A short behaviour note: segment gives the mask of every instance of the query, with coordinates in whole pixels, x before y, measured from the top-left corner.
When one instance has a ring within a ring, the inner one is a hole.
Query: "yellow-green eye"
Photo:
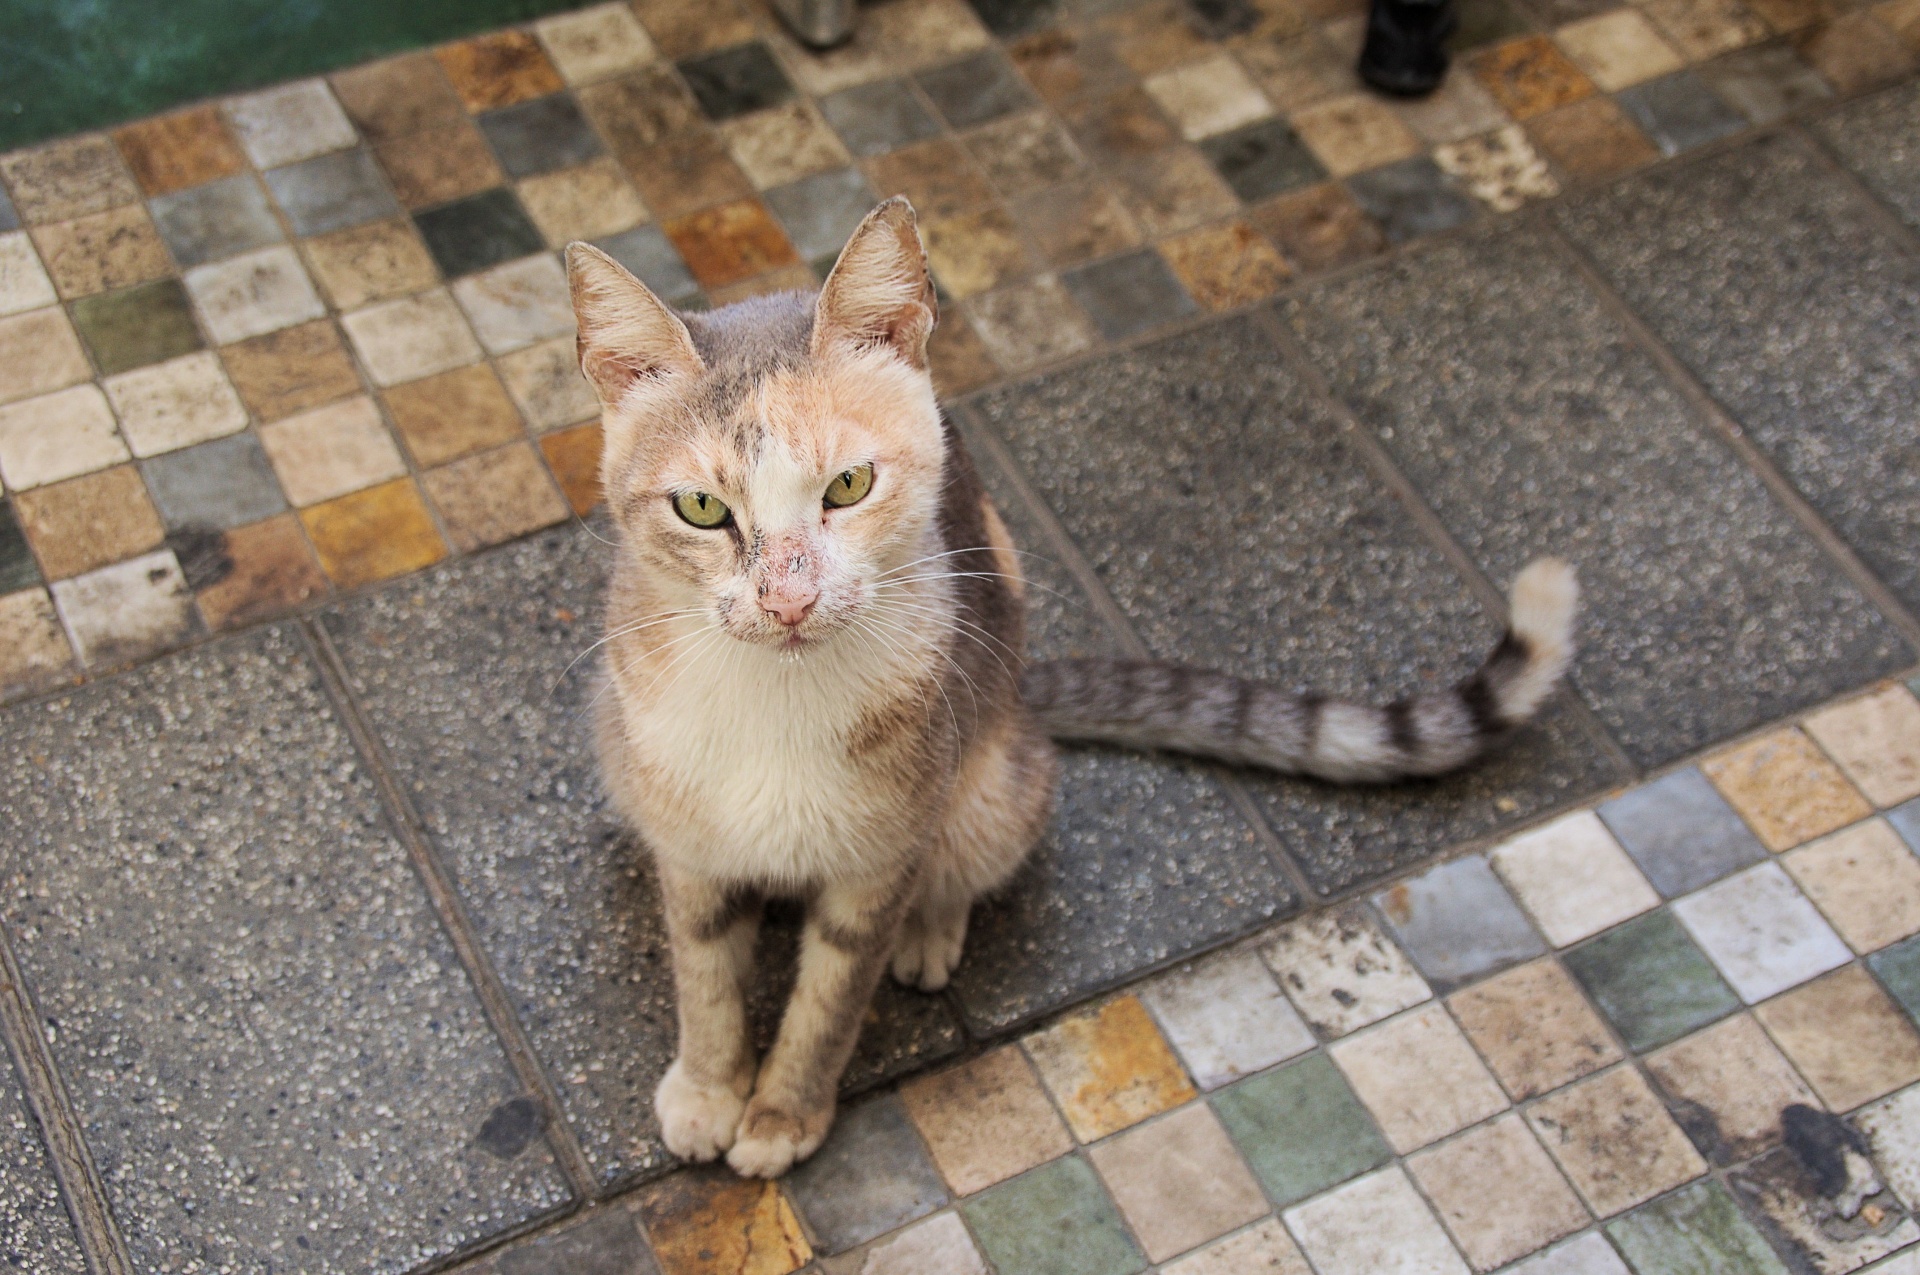
[[[873,482],[873,469],[871,464],[863,464],[838,474],[830,483],[823,498],[825,506],[832,508],[846,507],[857,503],[870,492]]]
[[[706,492],[683,492],[673,498],[673,504],[678,515],[686,522],[698,528],[709,529],[721,527],[731,519],[730,507]]]

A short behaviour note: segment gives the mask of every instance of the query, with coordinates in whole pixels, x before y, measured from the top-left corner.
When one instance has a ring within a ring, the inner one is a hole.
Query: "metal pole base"
[[[794,34],[804,43],[816,49],[823,49],[842,43],[853,34],[857,13],[856,0],[772,0],[773,7]]]

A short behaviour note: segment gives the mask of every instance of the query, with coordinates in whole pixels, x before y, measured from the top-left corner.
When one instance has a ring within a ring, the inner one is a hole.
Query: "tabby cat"
[[[774,1177],[819,1147],[834,1117],[836,1086],[881,973],[927,991],[944,987],[960,958],[971,904],[1008,880],[1047,826],[1056,778],[1055,738],[1161,748],[1339,781],[1378,781],[1452,770],[1533,714],[1568,666],[1576,588],[1569,567],[1547,559],[1529,565],[1514,584],[1509,632],[1483,666],[1455,688],[1379,708],[1295,696],[1226,675],[1149,662],[1078,659],[1022,666],[1024,581],[1008,534],[936,401],[925,355],[937,305],[911,207],[897,197],[874,209],[852,237],[820,292],[762,296],[702,314],[677,315],[603,252],[577,243],[568,252],[581,365],[604,407],[603,485],[618,537],[605,636],[608,686],[595,729],[606,787],[658,865],[678,996],[679,1049],[655,1096],[665,1144],[691,1160],[725,1157],[738,1173]],[[807,906],[796,984],[770,1053],[755,1057],[744,1001],[765,897],[796,896]]]

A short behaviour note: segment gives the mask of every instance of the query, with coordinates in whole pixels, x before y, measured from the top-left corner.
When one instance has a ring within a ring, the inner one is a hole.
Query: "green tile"
[[[1617,1029],[1632,1050],[1643,1051],[1666,1044],[1740,1008],[1741,1002],[1672,916],[1663,909],[1626,923],[1565,954],[1564,962]]]
[[[1624,1255],[1637,1275],[1787,1275],[1787,1270],[1720,1183],[1709,1181],[1681,1189],[1606,1226],[1607,1233]]]
[[[1319,1054],[1244,1081],[1213,1095],[1210,1100],[1223,1123],[1278,1207],[1285,1207],[1391,1160],[1391,1151],[1380,1138],[1363,1107],[1329,1059]]]
[[[1001,1275],[1131,1275],[1144,1269],[1145,1264],[1088,1163],[1069,1155],[978,1195],[961,1207],[977,1239]]]
[[[1867,959],[1869,967],[1914,1020],[1920,1024],[1920,936],[1914,936],[1874,954]]]
[[[0,596],[38,585],[42,579],[39,570],[9,501],[0,498]]]
[[[165,279],[123,290],[94,296],[75,302],[71,310],[74,325],[90,349],[103,375],[111,375],[169,359],[202,348],[204,343],[194,323],[185,289],[178,279]]]

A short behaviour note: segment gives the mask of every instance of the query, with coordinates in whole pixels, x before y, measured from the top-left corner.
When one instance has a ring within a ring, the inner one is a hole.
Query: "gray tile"
[[[1814,123],[1813,127],[1846,164],[1902,216],[1908,225],[1920,231],[1920,81],[1914,81],[1856,101]]]
[[[10,231],[19,228],[20,222],[16,211],[5,190],[0,187],[0,232]]]
[[[1597,813],[1663,897],[1676,898],[1768,857],[1766,849],[1696,767],[1690,767],[1647,784],[1598,807]]]
[[[1156,655],[1297,688],[1381,702],[1464,675],[1498,638],[1498,626],[1373,478],[1320,407],[1284,368],[1255,319],[1233,319],[983,397],[975,410],[1002,437]],[[1320,891],[1346,888],[1465,840],[1493,833],[1621,778],[1578,729],[1564,704],[1556,704],[1496,757],[1446,781],[1354,789],[1249,774],[1265,814]]]
[[[658,1268],[641,1233],[636,1217],[623,1201],[616,1201],[575,1222],[504,1250],[492,1260],[493,1275],[658,1275]]]
[[[1920,797],[1909,801],[1889,812],[1887,816],[1889,821],[1917,854],[1920,854]]]
[[[288,508],[273,471],[255,434],[245,432],[141,461],[142,474],[169,532],[188,529],[223,530],[279,513]]]
[[[587,711],[596,684],[596,661],[568,665],[594,642],[606,547],[583,527],[553,531],[407,581],[404,587],[359,599],[325,615],[356,689],[458,882],[485,944],[561,1094],[567,1114],[603,1181],[669,1164],[652,1113],[652,1093],[670,1058],[674,1037],[670,970],[655,886],[639,847],[623,833],[597,782]],[[850,1088],[872,1083],[959,1048],[961,1036],[944,1002],[887,984],[846,1079]],[[771,925],[762,945],[758,1026],[765,1039],[791,968],[793,926]]]
[[[86,1275],[88,1268],[78,1243],[39,1133],[38,1125],[25,1103],[18,1076],[5,1048],[0,1047],[0,1269],[31,1275]]]
[[[1235,193],[1249,203],[1325,179],[1325,170],[1283,120],[1271,118],[1200,142],[1200,148]]]
[[[864,157],[882,154],[936,135],[941,131],[939,122],[923,104],[911,84],[902,78],[877,81],[831,94],[819,100],[820,109],[853,154]]]
[[[264,179],[299,236],[314,236],[399,214],[400,209],[370,151],[362,146],[264,172]]]
[[[1896,635],[1680,399],[1552,248],[1543,231],[1500,226],[1299,295],[1284,312],[1364,426],[1374,431],[1451,531],[1494,579],[1505,582],[1536,554],[1560,553],[1580,569],[1584,607],[1575,677],[1579,690],[1634,759],[1648,767],[1778,717],[1908,661]],[[1732,287],[1736,271],[1713,275],[1715,287]]]
[[[156,227],[178,264],[185,269],[280,241],[285,237],[258,182],[251,175],[243,174],[148,201]]]
[[[1832,90],[1823,78],[1786,42],[1743,49],[1696,68],[1701,78],[1718,97],[1732,106],[1755,125],[1770,124],[1814,102],[1832,98]]]
[[[1469,981],[1544,952],[1546,947],[1483,857],[1477,855],[1454,860],[1398,882],[1371,899],[1399,941],[1440,996]]]
[[[788,1177],[784,1184],[815,1240],[816,1252],[838,1254],[930,1213],[949,1202],[946,1190],[898,1096],[890,1094],[843,1111],[822,1148]]]
[[[1119,340],[1195,312],[1197,308],[1163,258],[1150,249],[1143,249],[1064,273],[1061,280],[1069,293],[1092,318],[1103,336],[1110,340]]]
[[[990,47],[951,63],[917,74],[916,81],[951,127],[963,130],[1035,104],[1034,94],[1000,50]]]
[[[1743,130],[1747,123],[1741,114],[1722,101],[1699,75],[1691,70],[1683,70],[1627,88],[1616,94],[1616,100],[1642,128],[1666,156],[1674,155]]]
[[[603,146],[572,95],[564,92],[488,112],[477,119],[505,170],[516,179],[580,163],[602,154]]]
[[[1913,1020],[1920,1024],[1920,936],[1915,936],[1892,945],[1868,957],[1868,965]]]
[[[861,173],[854,167],[812,176],[765,193],[766,202],[780,220],[799,254],[808,261],[835,257],[853,231],[877,202]]]
[[[205,646],[0,719],[0,870],[13,884],[4,905],[24,972],[56,1034],[51,1042],[137,1268],[400,1272],[437,1259],[566,1204],[568,1192],[538,1131],[510,1160],[480,1137],[505,1104],[526,1101],[293,628],[279,626]]]
[[[673,304],[682,304],[699,296],[699,287],[676,250],[657,225],[647,224],[594,242],[640,279],[663,300]]]
[[[1920,607],[1920,466],[1914,465],[1913,427],[1920,405],[1920,260],[1902,254],[1844,186],[1787,139],[1768,138],[1694,164],[1632,179],[1560,216],[1627,300],[1694,371],[1829,521],[1910,607]],[[1846,685],[1909,659],[1875,659],[1861,649]]]
[[[1432,159],[1422,156],[1401,161],[1348,178],[1347,186],[1362,209],[1382,225],[1390,242],[1398,243],[1467,223],[1479,214],[1479,205],[1459,187],[1458,182],[1439,168]]]
[[[794,96],[793,86],[764,42],[754,41],[677,62],[676,66],[708,117],[722,121],[779,104]]]

